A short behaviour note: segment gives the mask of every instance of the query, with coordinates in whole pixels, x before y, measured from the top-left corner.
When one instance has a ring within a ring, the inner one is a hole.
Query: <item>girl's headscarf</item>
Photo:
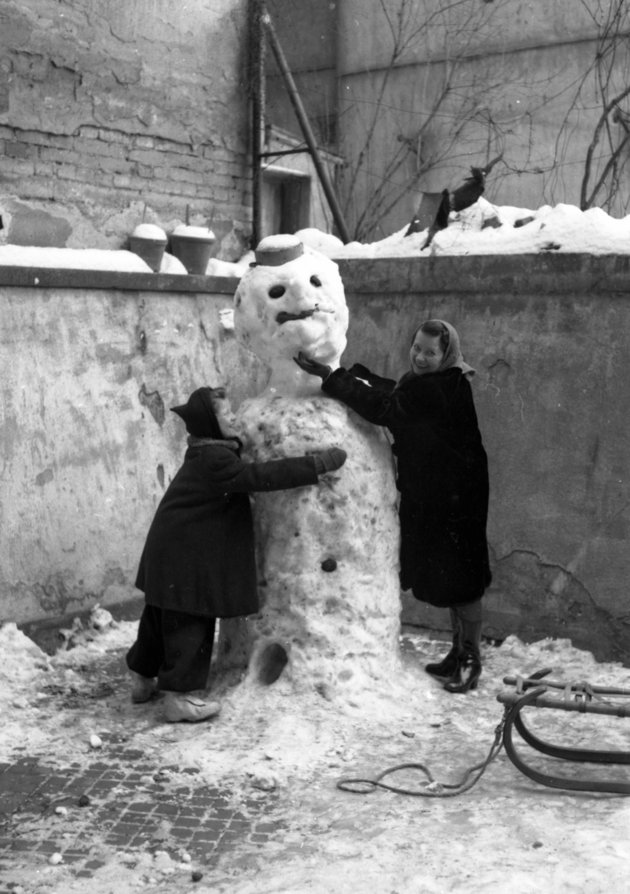
[[[412,345],[417,334],[425,325],[430,324],[436,327],[444,327],[448,333],[448,344],[445,350],[443,358],[437,371],[440,372],[450,368],[456,367],[462,370],[462,373],[470,379],[475,374],[475,370],[468,364],[464,360],[461,350],[459,336],[455,328],[449,323],[445,321],[437,319],[432,319],[420,325],[415,331],[412,340]]]

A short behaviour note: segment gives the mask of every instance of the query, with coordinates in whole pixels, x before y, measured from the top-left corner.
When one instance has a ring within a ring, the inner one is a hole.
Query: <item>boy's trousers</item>
[[[185,613],[145,605],[139,623],[137,640],[128,652],[126,658],[129,669],[147,678],[157,677],[159,689],[163,691],[188,692],[206,688],[210,666],[216,622],[216,618],[190,615]]]

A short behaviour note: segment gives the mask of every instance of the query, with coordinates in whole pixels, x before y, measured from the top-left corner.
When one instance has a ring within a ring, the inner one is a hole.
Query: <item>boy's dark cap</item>
[[[176,406],[171,408],[185,423],[188,433],[197,437],[205,437],[222,439],[223,435],[212,405],[213,388],[206,386],[195,390],[190,396],[186,404]]]

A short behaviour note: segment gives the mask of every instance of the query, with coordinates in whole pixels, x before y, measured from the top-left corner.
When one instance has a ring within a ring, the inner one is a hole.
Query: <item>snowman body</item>
[[[248,680],[272,683],[279,677],[297,687],[314,688],[326,697],[373,685],[397,671],[400,595],[398,570],[399,528],[393,459],[384,431],[369,423],[341,403],[322,394],[320,378],[305,374],[292,359],[300,351],[336,368],[344,347],[348,316],[343,287],[334,263],[311,252],[282,266],[254,269],[242,279],[235,300],[235,330],[238,338],[270,366],[270,380],[265,392],[240,404],[238,418],[248,460],[266,461],[339,447],[348,453],[343,467],[320,477],[316,486],[253,495],[260,605],[259,615],[249,621],[250,653]]]

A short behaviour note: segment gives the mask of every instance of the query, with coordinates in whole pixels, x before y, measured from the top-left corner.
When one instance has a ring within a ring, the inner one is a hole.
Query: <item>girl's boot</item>
[[[481,629],[482,625],[481,621],[468,621],[462,618],[462,649],[457,670],[450,680],[443,685],[445,690],[454,693],[464,693],[477,687],[482,668],[480,651]]]
[[[425,671],[433,676],[450,679],[453,680],[457,673],[462,646],[461,641],[461,632],[459,619],[455,610],[451,608],[450,611],[451,623],[453,632],[452,647],[445,657],[441,661],[434,663],[430,663],[425,666]]]

